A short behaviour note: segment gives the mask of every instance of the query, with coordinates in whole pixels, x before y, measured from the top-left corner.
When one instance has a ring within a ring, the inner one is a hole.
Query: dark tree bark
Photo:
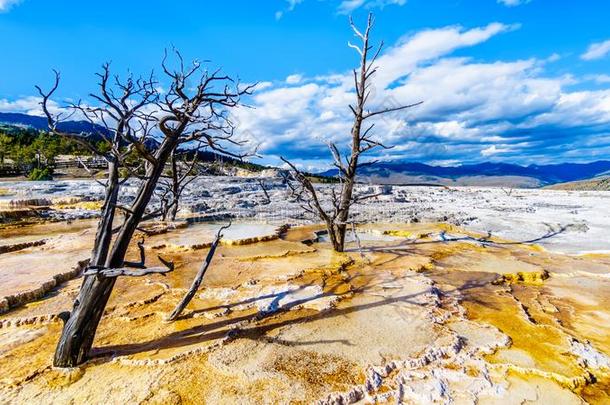
[[[335,167],[339,170],[340,190],[338,194],[332,189],[331,200],[332,206],[330,210],[326,209],[323,205],[317,191],[309,179],[290,162],[282,157],[282,160],[290,166],[294,180],[300,185],[296,187],[289,182],[294,197],[301,203],[304,210],[317,216],[325,223],[333,249],[341,253],[344,249],[350,209],[352,205],[364,199],[376,196],[370,195],[354,197],[354,189],[358,168],[373,164],[374,161],[360,162],[361,155],[377,147],[388,148],[380,142],[370,138],[370,131],[374,128],[374,123],[364,129],[365,121],[373,117],[392,112],[403,110],[421,104],[420,103],[380,109],[375,111],[368,111],[366,107],[371,95],[370,80],[377,70],[375,62],[383,46],[382,42],[373,55],[369,60],[369,53],[373,48],[369,43],[369,36],[373,23],[373,15],[369,14],[366,28],[363,34],[358,30],[350,19],[351,26],[355,34],[362,42],[362,46],[357,46],[350,43],[349,46],[357,51],[361,57],[359,69],[353,71],[356,100],[355,106],[349,106],[353,116],[351,135],[350,155],[344,159],[341,155],[338,147],[333,143],[329,143],[329,147],[332,153]]]
[[[58,367],[72,367],[85,361],[86,357],[92,346],[97,328],[116,281],[116,277],[107,277],[101,273],[85,277],[72,311],[65,325],[54,356],[54,365]],[[162,168],[161,164],[149,165],[146,175],[147,179],[140,188],[137,198],[130,209],[131,213],[123,224],[117,236],[104,268],[113,269],[123,266],[125,256],[133,235],[138,226],[151,197]],[[174,141],[163,143],[157,154],[158,161],[162,163]]]
[[[258,177],[257,182],[260,186],[264,194],[266,199],[265,204],[269,204],[271,203],[271,199],[268,193],[267,188],[263,179],[259,178]]]
[[[74,110],[93,123],[101,119],[106,131],[97,133],[110,145],[109,152],[104,153],[98,150],[95,143],[84,136],[61,132],[56,128],[61,116],[53,116],[48,109],[48,101],[58,87],[60,78],[59,73],[55,71],[55,82],[51,90],[46,93],[37,87],[39,92],[43,98],[42,107],[48,119],[49,127],[53,134],[72,139],[86,147],[97,156],[102,156],[108,163],[108,172],[106,180],[104,201],[88,268],[96,269],[105,267],[111,246],[113,224],[115,220],[120,186],[119,167],[132,149],[120,151],[123,141],[131,136],[132,126],[137,119],[147,119],[140,112],[146,107],[155,102],[154,82],[150,80],[134,80],[130,77],[124,82],[116,81],[116,87],[110,84],[110,67],[106,63],[99,74],[99,94],[90,95],[100,103],[100,107],[91,107],[79,105],[69,106]],[[115,282],[115,278],[104,278],[93,276],[85,276],[78,296],[71,312],[65,321],[64,330],[54,356],[54,366],[74,366],[84,361],[93,341],[96,329]],[[120,98],[113,95],[113,87],[120,89],[121,94]],[[138,100],[132,105],[125,104],[126,99]],[[130,147],[136,147],[133,142]]]
[[[86,137],[57,131],[57,124],[61,117],[53,116],[48,109],[48,101],[59,85],[59,73],[49,93],[38,89],[43,98],[42,104],[52,133],[72,139],[86,146],[95,154],[107,158],[109,166],[105,197],[91,260],[73,308],[66,321],[55,354],[53,364],[58,367],[73,367],[85,361],[92,346],[96,331],[118,275],[143,275],[144,271],[137,272],[124,270],[130,263],[124,260],[134,233],[143,219],[153,217],[160,212],[145,212],[168,160],[179,146],[202,142],[216,151],[232,153],[225,149],[227,143],[238,145],[233,139],[233,127],[227,116],[226,109],[237,106],[241,95],[250,93],[252,85],[240,90],[238,82],[232,89],[232,80],[215,72],[210,74],[197,62],[186,68],[181,55],[176,51],[178,69],[173,70],[167,67],[165,57],[161,66],[170,83],[169,90],[162,99],[157,92],[157,83],[152,76],[147,80],[129,78],[122,82],[117,76],[111,84],[109,65],[105,65],[100,77],[99,92],[90,96],[100,104],[96,107],[70,106],[92,122],[103,124],[107,131],[99,134],[111,144],[110,153],[101,153]],[[128,208],[118,204],[119,189],[123,181],[119,180],[119,167],[126,169],[141,181],[135,200]],[[132,152],[138,155],[145,170],[142,176],[124,161]],[[154,128],[161,132],[161,141],[152,149],[147,145]],[[117,209],[124,211],[124,219],[118,229],[113,229]],[[194,79],[194,74],[200,77],[192,92],[186,82]],[[138,268],[144,268],[144,256]],[[153,105],[157,109],[150,112]]]

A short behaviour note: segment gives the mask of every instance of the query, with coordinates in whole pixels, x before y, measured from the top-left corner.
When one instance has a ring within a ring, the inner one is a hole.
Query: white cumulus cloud
[[[497,0],[498,2],[499,3],[504,5],[508,7],[513,7],[528,3],[532,0]]]
[[[610,39],[605,41],[591,44],[588,48],[586,52],[581,55],[581,59],[588,61],[602,58],[606,56],[610,51]]]
[[[375,122],[375,135],[382,143],[395,146],[389,150],[378,150],[373,158],[436,161],[468,161],[493,158],[525,163],[542,159],[558,159],[574,148],[581,150],[580,158],[585,157],[591,141],[604,150],[603,140],[607,138],[610,145],[610,90],[593,90],[585,92],[572,92],[567,89],[576,81],[570,76],[545,76],[546,59],[532,59],[501,61],[480,61],[451,55],[457,50],[470,48],[519,27],[492,22],[485,26],[468,29],[456,26],[425,30],[405,37],[384,51],[377,61],[378,71],[374,77],[369,109],[374,110],[385,107],[424,101],[420,106],[385,116]],[[304,77],[256,94],[250,103],[254,108],[240,108],[234,113],[240,124],[239,129],[261,145],[260,152],[269,158],[268,163],[278,164],[277,157],[283,156],[309,167],[328,168],[330,163],[327,141],[348,145],[352,118],[348,105],[355,100],[351,71],[327,76]]]
[[[303,78],[303,76],[299,74],[292,74],[294,75],[289,75],[285,80],[287,84],[297,84],[301,82]]]
[[[0,12],[3,12],[7,11],[13,6],[21,2],[21,0],[0,0]]]
[[[42,100],[42,97],[29,96],[12,101],[5,99],[0,99],[0,111],[5,112],[18,112],[27,114],[32,115],[42,116],[43,112],[40,104]],[[55,102],[51,101],[50,104],[50,109],[55,109],[59,108]]]
[[[337,9],[338,13],[343,14],[348,14],[361,7],[372,8],[383,8],[389,5],[397,5],[401,6],[406,4],[407,0],[343,0],[339,5]]]

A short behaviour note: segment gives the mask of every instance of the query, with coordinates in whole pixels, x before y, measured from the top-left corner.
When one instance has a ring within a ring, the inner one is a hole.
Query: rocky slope
[[[557,190],[585,191],[610,191],[610,177],[602,177],[600,178],[590,179],[586,180],[571,182],[557,184],[547,187],[548,189]]]

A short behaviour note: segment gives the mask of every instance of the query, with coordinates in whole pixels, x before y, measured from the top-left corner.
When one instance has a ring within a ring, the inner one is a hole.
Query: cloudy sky
[[[39,114],[33,85],[49,83],[51,67],[62,71],[61,98],[82,99],[95,87],[94,71],[107,59],[118,72],[145,72],[158,68],[163,49],[174,44],[188,57],[206,60],[249,83],[259,82],[256,93],[247,101],[250,107],[233,112],[241,135],[258,144],[263,163],[276,164],[282,155],[309,169],[323,169],[330,164],[326,141],[348,141],[351,117],[348,106],[354,97],[350,70],[358,64],[358,56],[346,43],[355,40],[347,22],[349,14],[362,25],[368,12],[375,12],[374,42],[384,40],[371,108],[424,101],[421,106],[385,117],[376,123],[376,136],[394,149],[379,152],[380,159],[399,159],[445,165],[486,161],[502,161],[523,164],[610,159],[610,27],[607,22],[610,2],[591,0],[301,0],[209,2],[194,1],[100,2],[29,0],[0,0],[0,110]]]

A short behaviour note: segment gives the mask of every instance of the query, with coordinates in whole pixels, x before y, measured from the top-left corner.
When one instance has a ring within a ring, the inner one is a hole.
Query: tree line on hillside
[[[30,180],[47,180],[51,178],[55,168],[57,158],[61,155],[68,155],[76,157],[94,157],[91,150],[72,140],[56,135],[51,132],[39,130],[31,127],[24,127],[13,125],[0,124],[0,177],[6,172],[25,174]],[[210,175],[225,175],[233,168],[241,169],[251,172],[259,172],[266,169],[273,169],[273,167],[265,166],[245,160],[223,155],[207,150],[195,149],[197,150],[179,150],[177,154],[180,165],[192,165],[194,159],[197,164],[188,171],[189,175],[205,174]],[[327,176],[311,173],[304,174],[315,183],[334,183],[338,180],[332,176]],[[96,149],[106,153],[111,145],[105,140],[94,141]],[[132,155],[131,162],[135,164],[138,156]],[[170,175],[172,168],[168,163],[167,171]],[[75,160],[75,164],[79,163]]]
[[[32,180],[50,179],[58,155],[68,155],[91,156],[91,152],[73,140],[56,136],[46,131],[39,131],[34,129],[9,126],[0,126],[0,169],[14,169],[18,172],[26,174]],[[99,140],[96,147],[102,150],[108,148],[104,141]]]

